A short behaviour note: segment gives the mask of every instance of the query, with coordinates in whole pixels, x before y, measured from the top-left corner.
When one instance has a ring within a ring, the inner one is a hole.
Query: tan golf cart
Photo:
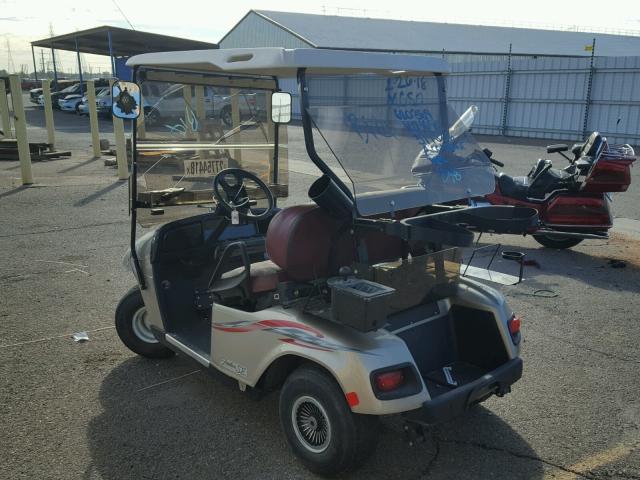
[[[374,449],[378,416],[402,413],[410,424],[429,424],[450,419],[492,395],[504,396],[521,376],[520,321],[497,291],[459,275],[462,249],[473,244],[474,231],[515,231],[532,222],[536,212],[508,207],[458,208],[438,206],[442,202],[483,195],[494,190],[494,177],[489,161],[446,103],[445,80],[448,67],[442,60],[420,56],[305,49],[266,48],[157,53],[130,58],[135,81],[115,84],[114,115],[135,120],[131,182],[131,249],[127,259],[139,283],[123,297],[116,311],[116,327],[122,341],[137,354],[154,358],[181,354],[237,380],[240,390],[279,391],[282,429],[294,453],[313,471],[329,476],[357,466]],[[140,91],[157,91],[156,97],[181,104],[180,108],[149,107]],[[136,224],[154,228],[144,234]],[[178,112],[159,117],[158,112]]]

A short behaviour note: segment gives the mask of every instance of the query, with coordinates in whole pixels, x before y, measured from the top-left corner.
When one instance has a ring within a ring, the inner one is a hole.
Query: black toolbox
[[[371,281],[354,278],[331,278],[328,283],[331,290],[331,307],[332,317],[334,321],[347,325],[357,330],[365,332],[376,330],[383,327],[387,322],[389,299],[395,293],[395,289]]]

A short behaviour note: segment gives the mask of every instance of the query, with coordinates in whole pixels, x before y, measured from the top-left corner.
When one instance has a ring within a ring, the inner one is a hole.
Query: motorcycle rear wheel
[[[566,249],[570,248],[579,244],[583,239],[579,238],[569,237],[564,237],[560,235],[533,235],[533,237],[537,242],[545,247],[549,248],[558,249]]]

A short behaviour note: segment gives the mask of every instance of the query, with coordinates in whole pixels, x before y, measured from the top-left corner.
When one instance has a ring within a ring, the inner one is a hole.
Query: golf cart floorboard
[[[195,352],[202,357],[210,361],[211,343],[211,327],[210,322],[200,322],[196,324],[181,325],[176,331],[168,332],[169,335],[182,344]]]

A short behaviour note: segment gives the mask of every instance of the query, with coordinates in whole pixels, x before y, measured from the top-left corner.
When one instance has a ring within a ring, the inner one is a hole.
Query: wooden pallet
[[[49,151],[51,145],[43,142],[29,142],[29,148],[32,161],[37,161],[48,160],[71,156],[71,151]],[[19,159],[17,140],[13,139],[2,139],[0,142],[0,161],[15,161]]]

